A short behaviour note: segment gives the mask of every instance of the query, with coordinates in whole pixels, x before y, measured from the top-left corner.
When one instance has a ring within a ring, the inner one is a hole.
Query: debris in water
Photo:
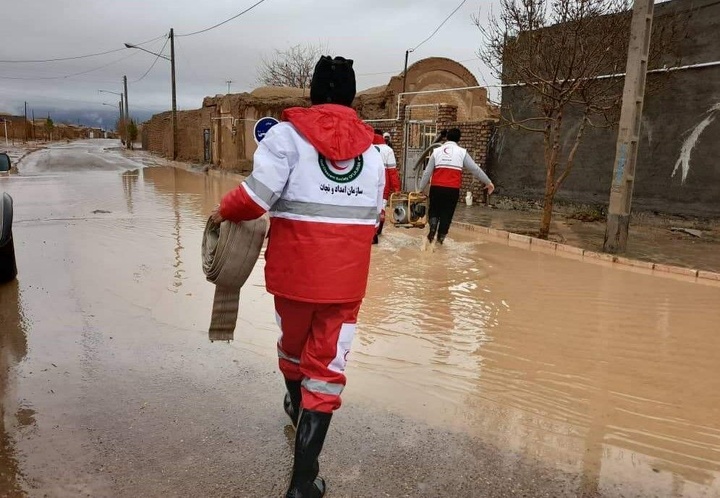
[[[702,231],[694,229],[685,228],[677,227],[671,227],[671,231],[676,232],[682,232],[698,238],[702,236]]]
[[[110,214],[111,212],[112,211],[102,210],[99,209],[97,210],[92,211],[92,214]]]

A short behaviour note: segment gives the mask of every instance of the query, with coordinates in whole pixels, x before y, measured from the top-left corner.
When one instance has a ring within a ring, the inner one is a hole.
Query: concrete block
[[[698,278],[707,280],[720,281],[720,273],[713,272],[709,271],[700,270],[699,272],[698,270]]]
[[[535,248],[548,250],[555,253],[558,244],[554,242],[542,239],[533,238],[531,244],[532,248],[535,249]]]
[[[654,270],[658,272],[667,273],[691,277],[697,277],[698,274],[698,270],[671,265],[661,264],[654,264]]]
[[[616,263],[620,265],[651,270],[654,268],[654,263],[650,262],[632,259],[618,256],[616,259]]]
[[[532,241],[531,237],[519,234],[511,233],[509,233],[508,237],[510,241],[511,241],[524,245],[530,245]]]
[[[578,255],[582,256],[585,252],[584,249],[564,244],[557,244],[556,248],[557,252],[561,252],[569,254]]]
[[[488,231],[488,235],[494,237],[502,239],[509,239],[509,232],[502,230],[501,230],[490,228]]]
[[[585,250],[583,254],[584,258],[586,258],[600,261],[612,263],[616,261],[616,256],[611,254],[597,252],[593,251]]]

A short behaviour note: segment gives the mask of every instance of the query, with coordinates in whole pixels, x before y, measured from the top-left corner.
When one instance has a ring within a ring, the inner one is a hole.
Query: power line
[[[465,4],[467,0],[463,0],[450,14],[435,30],[432,34],[415,47],[409,51],[412,52],[416,50],[421,46],[431,39],[456,12]]]
[[[100,56],[127,50],[126,48],[120,48],[102,52],[77,56],[49,59],[27,60],[0,60],[0,63],[43,63],[65,61],[75,60]],[[164,35],[136,44],[137,45],[143,45],[160,39],[166,35]]]
[[[129,82],[132,83],[137,83],[141,81],[149,74],[156,64],[162,55],[162,53],[167,45],[168,41],[169,41],[169,37],[167,37],[164,44],[158,53],[156,57],[149,68],[148,69],[139,79]]]
[[[254,4],[243,11],[230,18],[223,21],[219,23],[204,29],[186,34],[181,34],[175,36],[177,37],[184,37],[191,36],[203,33],[211,30],[221,26],[237,18],[250,11],[261,4],[267,0],[260,0]]]
[[[9,80],[36,81],[41,80],[52,80],[65,79],[86,74],[97,71],[115,64],[127,59],[138,54],[138,52],[134,52],[121,58],[94,68],[80,72],[59,76],[37,77],[16,77],[0,76],[0,79]]]

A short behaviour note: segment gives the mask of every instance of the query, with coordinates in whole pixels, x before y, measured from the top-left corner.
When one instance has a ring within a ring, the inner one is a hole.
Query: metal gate
[[[402,178],[403,178],[403,183],[402,187],[403,191],[415,191],[422,175],[424,168],[422,167],[415,169],[415,165],[422,155],[423,151],[432,144],[437,133],[437,126],[435,120],[410,120],[406,122],[405,132],[406,134],[406,146],[405,161]]]

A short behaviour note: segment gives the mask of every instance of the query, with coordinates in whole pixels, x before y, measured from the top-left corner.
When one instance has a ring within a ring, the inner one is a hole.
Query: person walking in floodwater
[[[383,134],[382,130],[376,128],[374,131],[375,135],[374,142],[375,147],[381,155],[385,168],[385,188],[383,196],[383,208],[378,229],[373,242],[376,245],[379,241],[379,237],[382,233],[385,219],[385,210],[390,194],[401,192],[400,180],[397,169],[396,158],[393,150],[388,142],[390,136],[387,132]],[[386,134],[388,138],[384,138]]]
[[[238,222],[257,218],[269,210],[271,219],[265,271],[267,289],[275,298],[276,319],[282,332],[277,344],[279,364],[287,389],[283,406],[296,430],[294,462],[287,498],[318,498],[325,494],[325,481],[320,477],[318,461],[333,413],[341,404],[341,394],[346,383],[345,370],[361,304],[366,292],[372,243],[383,202],[385,168],[380,153],[372,146],[374,130],[361,121],[351,106],[356,90],[353,60],[323,56],[317,64],[311,82],[311,108],[291,108],[284,111],[281,122],[270,129],[255,153],[253,172],[238,188],[226,195],[212,216],[215,222],[226,220]]]
[[[433,151],[420,183],[419,190],[423,192],[430,182],[429,201],[429,232],[427,238],[431,244],[437,235],[438,244],[442,244],[448,233],[460,195],[463,169],[466,168],[485,185],[488,194],[492,194],[495,188],[491,180],[469,155],[466,150],[458,145],[462,132],[457,128],[453,128],[447,131],[447,140]]]

